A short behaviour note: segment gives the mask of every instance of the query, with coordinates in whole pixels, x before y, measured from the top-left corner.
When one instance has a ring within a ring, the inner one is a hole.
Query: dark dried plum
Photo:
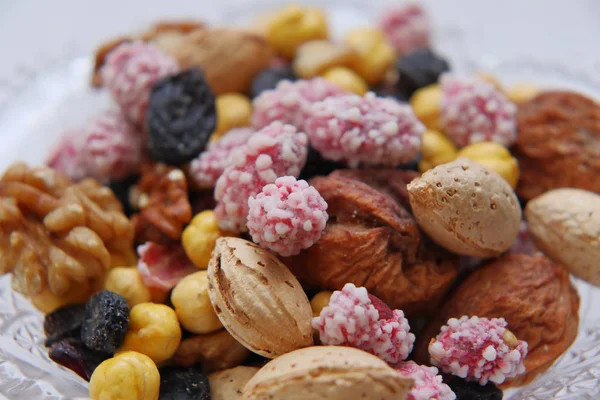
[[[468,382],[463,379],[457,377],[451,376],[448,377],[444,376],[444,382],[447,383],[456,395],[456,400],[499,400],[503,399],[503,392],[496,386],[490,382],[484,386],[482,386],[477,382]]]
[[[163,78],[154,85],[151,92],[146,119],[148,138],[148,148],[151,158],[157,161],[172,165],[181,165],[191,160],[204,150],[216,126],[217,118],[215,103],[215,96],[201,71],[195,68],[191,68],[177,74]]]
[[[49,349],[49,357],[55,362],[75,372],[84,379],[88,381],[96,367],[105,360],[109,358],[109,354],[97,351],[91,350],[78,338],[67,338],[52,344]]]
[[[106,290],[98,293],[89,300],[86,306],[81,332],[81,339],[89,349],[110,353],[114,353],[119,348],[122,343],[128,327],[129,321],[129,310],[126,300],[120,295]]]
[[[45,347],[49,347],[54,343],[66,337],[79,337],[82,323],[84,318],[85,306],[76,304],[74,305],[69,305],[58,309],[50,313],[45,316],[43,326],[46,337]]]
[[[160,375],[161,379],[159,400],[211,400],[210,388],[208,378],[200,369],[193,367],[188,368],[178,367],[165,367],[160,369]]]
[[[280,81],[285,80],[293,81],[297,79],[291,67],[287,66],[276,67],[268,68],[260,72],[255,78],[252,83],[251,92],[252,97],[255,97],[264,91],[274,89]]]
[[[122,180],[114,181],[110,182],[109,186],[115,195],[122,205],[124,213],[128,217],[132,215],[134,211],[131,205],[130,200],[130,191],[133,186],[138,182],[140,176],[132,176]]]
[[[434,53],[429,49],[420,49],[399,58],[396,63],[396,70],[398,74],[397,91],[402,97],[409,98],[417,90],[428,85],[436,83],[440,75],[444,72],[449,71],[450,67],[447,61]]]
[[[346,168],[344,164],[327,160],[323,158],[319,152],[309,145],[308,147],[307,160],[305,165],[300,174],[300,179],[308,180],[315,176],[324,176],[328,175],[335,170],[338,169]]]

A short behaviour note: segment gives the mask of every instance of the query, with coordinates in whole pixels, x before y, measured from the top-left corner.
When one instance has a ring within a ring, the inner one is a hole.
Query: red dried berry
[[[173,288],[181,279],[190,274],[199,271],[187,256],[183,247],[179,244],[163,246],[150,242],[138,246],[137,251],[139,256],[138,269],[143,281],[146,286],[167,291]]]

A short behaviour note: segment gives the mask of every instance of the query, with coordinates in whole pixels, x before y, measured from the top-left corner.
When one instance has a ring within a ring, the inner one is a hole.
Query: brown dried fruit
[[[439,302],[458,275],[458,258],[447,253],[428,241],[420,232],[411,214],[389,195],[375,189],[375,187],[386,187],[385,182],[394,182],[394,185],[387,185],[387,191],[406,204],[405,180],[413,175],[403,171],[386,170],[370,170],[356,175],[371,183],[373,187],[354,179],[343,176],[356,174],[347,172],[336,172],[327,177],[312,178],[311,183],[328,203],[329,221],[322,237],[317,243],[297,256],[288,258],[286,262],[305,286],[339,291],[348,282],[364,287],[391,307],[401,309],[411,316],[434,308]]]
[[[15,290],[31,297],[42,296],[57,303],[61,302],[59,298],[78,287],[90,287],[90,292],[111,265],[111,251],[118,257],[133,245],[133,226],[123,214],[118,201],[111,191],[92,179],[73,185],[65,176],[47,167],[30,168],[21,162],[10,167],[0,181],[0,247],[3,255],[0,259],[0,273],[13,272],[12,286]]]
[[[236,340],[225,330],[221,330],[213,333],[195,336],[181,341],[180,346],[171,360],[173,364],[184,367],[188,367],[199,363],[202,367],[204,372],[208,373],[237,366],[244,362],[250,356],[250,351],[243,346]]]
[[[135,228],[135,238],[137,243],[152,242],[159,244],[169,244],[180,240],[184,228],[191,219],[192,212],[188,197],[187,179],[181,170],[169,167],[163,164],[142,165],[142,177],[139,182],[136,189],[137,194],[134,200],[136,207],[141,210],[131,218]]]
[[[552,91],[543,93],[532,99],[518,106],[517,117],[519,128],[519,138],[513,149],[521,170],[521,177],[516,191],[521,198],[528,200],[551,189],[562,187],[573,187],[600,193],[600,120],[600,105],[589,98],[573,92]]]
[[[579,296],[570,281],[568,272],[561,266],[540,255],[534,256],[520,255],[506,255],[473,272],[457,289],[449,298],[421,336],[416,347],[416,359],[422,363],[429,363],[427,348],[430,339],[438,335],[440,327],[451,317],[459,318],[464,315],[492,318],[505,318],[508,323],[508,328],[520,339],[528,342],[528,354],[524,362],[528,371],[510,384],[520,385],[528,382],[551,365],[573,342],[577,335],[579,319]]]

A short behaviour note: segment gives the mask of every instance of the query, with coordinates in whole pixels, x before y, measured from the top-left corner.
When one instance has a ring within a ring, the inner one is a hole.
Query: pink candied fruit
[[[388,40],[400,55],[406,54],[418,49],[429,47],[430,37],[430,25],[426,11],[418,3],[412,2],[391,7],[385,10],[379,21],[379,27],[385,34]]]
[[[321,102],[312,105],[305,126],[305,130],[309,137],[311,145],[326,159],[334,161],[346,161],[350,167],[357,167],[361,164],[394,167],[413,160],[419,152],[425,127],[417,118],[409,105],[402,104],[393,99],[379,98],[372,93],[368,93],[363,97],[356,95],[348,95],[328,98]]]
[[[252,196],[248,199],[249,210],[247,220],[247,226],[254,242],[283,256],[297,255],[302,249],[309,248],[320,238],[325,227],[328,217],[326,210],[328,205],[316,189],[308,184],[305,180],[297,180],[292,176],[278,177],[273,184],[266,185],[256,197]]]
[[[137,251],[139,256],[138,266],[138,270],[142,278],[143,283],[148,287],[168,291],[172,289],[179,281],[188,275],[198,271],[197,269],[187,256],[183,247],[179,244],[164,246],[152,242],[148,242],[137,247]]]
[[[80,128],[68,131],[64,134],[55,150],[47,161],[47,165],[65,174],[75,181],[88,177],[95,178],[103,182],[122,179],[136,172],[141,161],[143,148],[143,135],[128,123],[120,112],[110,110],[89,121]]]
[[[410,326],[402,311],[398,310],[391,311],[382,301],[369,294],[363,286],[358,288],[353,284],[347,283],[341,291],[335,291],[331,297],[329,305],[322,310],[320,316],[312,319],[312,327],[318,331],[321,342],[325,345],[335,345],[355,347],[371,353],[392,364],[398,363],[406,358],[412,350],[415,337],[410,331]]]
[[[423,366],[417,364],[413,361],[400,362],[395,366],[396,370],[406,377],[410,378],[414,380],[414,385],[407,396],[406,400],[428,400],[432,399],[441,400],[455,400],[456,396],[449,386],[444,383],[442,376],[438,375],[438,369],[434,367]]]
[[[102,79],[103,83],[129,120],[140,127],[145,126],[145,116],[152,86],[161,78],[176,73],[179,69],[177,61],[172,57],[163,53],[157,46],[141,41],[134,41],[121,44],[107,55],[105,64],[101,70]]]
[[[445,134],[459,146],[466,146],[473,143],[491,141],[499,143],[508,147],[517,141],[516,106],[500,91],[491,84],[477,78],[460,78],[447,73],[441,76],[440,83],[442,92],[441,109],[441,123]]]
[[[260,129],[275,121],[278,121],[284,124],[291,124],[302,130],[307,111],[311,104],[333,96],[337,96],[347,93],[323,78],[317,77],[309,80],[298,80],[293,82],[285,80],[278,83],[275,89],[269,90],[263,92],[253,100],[253,109],[252,124],[256,129]]]
[[[441,328],[440,334],[429,343],[429,351],[432,364],[440,368],[443,372],[452,374],[470,381],[478,381],[482,386],[490,381],[500,385],[505,381],[525,372],[523,361],[527,353],[528,346],[526,342],[519,340],[506,328],[507,324],[503,318],[484,318],[463,316],[459,319],[453,318],[449,319],[446,325]]]
[[[210,144],[206,150],[190,163],[190,175],[199,188],[204,189],[212,188],[227,166],[230,154],[233,150],[245,144],[249,138],[255,131],[251,128],[235,128],[224,134],[225,135],[217,141]]]
[[[245,144],[232,150],[230,157],[230,162],[215,184],[215,198],[218,203],[215,209],[215,215],[222,230],[233,232],[242,232],[247,230],[248,199],[260,192],[265,185],[272,183],[280,176],[298,176],[306,161],[308,140],[305,134],[297,131],[295,127],[278,122],[274,122],[251,136]]]

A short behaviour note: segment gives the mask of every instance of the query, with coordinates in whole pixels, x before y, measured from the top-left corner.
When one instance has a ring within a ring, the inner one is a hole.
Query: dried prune
[[[176,367],[166,367],[160,369],[160,375],[161,379],[159,400],[211,400],[210,388],[208,378],[200,369],[192,367],[188,368]]]
[[[78,338],[70,337],[52,344],[49,349],[49,357],[55,362],[73,371],[88,382],[96,367],[111,355],[103,352],[91,350]]]
[[[106,290],[100,292],[91,298],[86,305],[83,323],[81,330],[81,339],[86,346],[91,349],[108,353],[113,353],[119,348],[122,343],[129,324],[129,310],[126,300],[120,295]]]
[[[60,308],[50,313],[45,316],[43,326],[46,337],[45,347],[49,347],[56,342],[68,337],[79,337],[85,310],[85,305],[79,304],[74,304]]]
[[[280,81],[285,80],[293,81],[297,79],[291,67],[287,66],[282,66],[278,67],[268,68],[258,74],[253,81],[251,87],[251,94],[253,98],[257,96],[264,91],[274,89]]]
[[[151,158],[157,161],[172,165],[179,165],[190,161],[204,150],[216,126],[217,118],[215,103],[215,96],[201,71],[195,68],[191,68],[180,73],[163,78],[154,85],[150,96],[148,109],[146,117],[146,126],[148,134],[148,148]]]
[[[449,71],[450,67],[447,61],[434,53],[429,49],[420,49],[399,58],[396,64],[396,70],[398,74],[398,81],[396,85],[397,91],[402,97],[408,98],[418,89],[437,82],[440,75],[444,72]]]
[[[456,396],[456,400],[501,400],[503,397],[503,392],[491,382],[482,387],[478,382],[468,382],[463,379],[456,377],[444,377],[444,381],[452,390]]]
[[[337,169],[345,168],[344,164],[337,162],[330,161],[323,158],[319,152],[309,145],[308,147],[307,160],[305,165],[302,170],[300,174],[300,178],[307,180],[315,176],[325,176]]]

